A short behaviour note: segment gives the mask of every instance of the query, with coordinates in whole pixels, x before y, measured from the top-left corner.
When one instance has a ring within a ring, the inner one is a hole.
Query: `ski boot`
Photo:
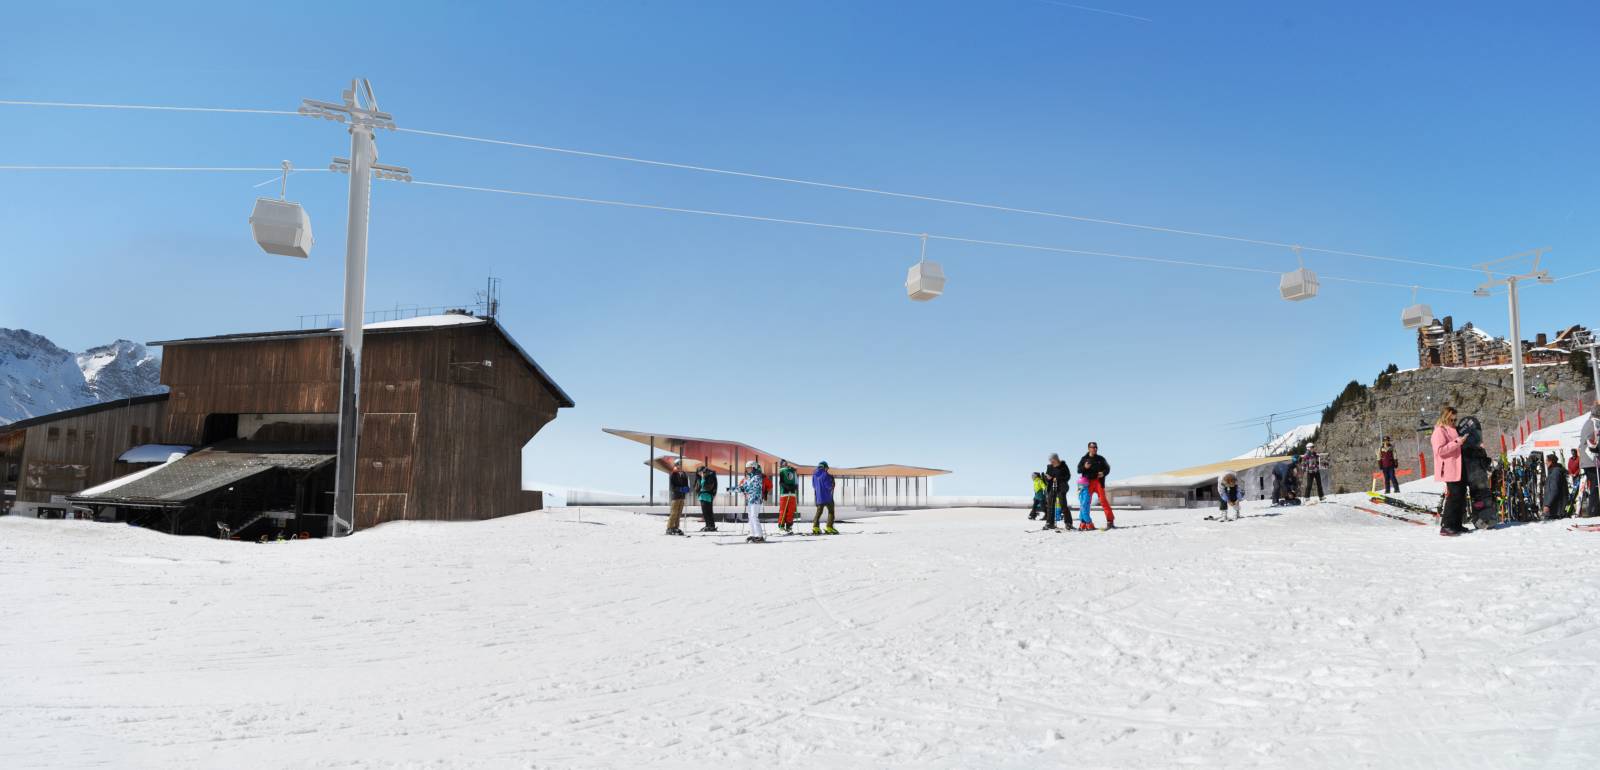
[[[822,535],[823,533],[820,525],[814,525],[811,530],[811,535]]]
[[[1090,522],[1080,522],[1078,526],[1078,530],[1083,531],[1095,531],[1096,527]]]
[[[748,543],[764,543],[766,538],[757,536],[747,536],[746,541]]]
[[[830,525],[823,530],[824,534],[829,535],[836,535],[840,534],[834,527]]]
[[[704,526],[698,531],[702,532],[716,532],[718,531],[714,524]]]

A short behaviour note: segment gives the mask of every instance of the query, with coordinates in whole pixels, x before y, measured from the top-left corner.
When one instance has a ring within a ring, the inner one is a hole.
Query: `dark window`
[[[148,426],[141,427],[141,443],[147,444],[151,442],[152,429]]]
[[[69,440],[73,440],[77,439],[78,435],[77,429],[73,428],[67,428],[66,435]]]
[[[60,427],[50,427],[47,432],[47,440],[58,440],[60,436]]]
[[[84,440],[87,442],[93,441],[95,437],[95,429],[85,429],[83,433]]]

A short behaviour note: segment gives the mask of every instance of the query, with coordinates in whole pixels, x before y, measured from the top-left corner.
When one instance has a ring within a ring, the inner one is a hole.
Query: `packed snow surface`
[[[1242,522],[1203,521],[1208,510],[1125,512],[1119,532],[1043,534],[1019,512],[968,509],[880,516],[844,524],[845,535],[744,545],[736,534],[665,538],[662,519],[613,511],[566,509],[475,523],[398,522],[342,539],[264,545],[167,536],[118,525],[0,517],[0,705],[7,717],[0,767],[539,767],[810,768],[1303,767],[1596,768],[1600,755],[1600,536],[1554,522],[1455,537],[1356,510],[1346,502],[1272,510],[1248,505]]]

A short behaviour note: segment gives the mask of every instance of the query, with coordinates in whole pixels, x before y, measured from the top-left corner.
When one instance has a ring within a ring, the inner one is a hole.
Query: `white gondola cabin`
[[[250,221],[254,239],[267,253],[303,258],[307,258],[313,245],[313,237],[309,217],[299,204],[282,200],[258,197]]]
[[[1295,270],[1282,274],[1280,281],[1280,292],[1282,299],[1290,301],[1299,301],[1309,299],[1316,296],[1319,284],[1316,274],[1308,269],[1302,267]]]
[[[909,269],[905,285],[909,299],[916,301],[929,301],[942,295],[946,280],[942,267],[938,262],[920,261]]]
[[[1405,308],[1402,312],[1402,323],[1404,328],[1415,329],[1431,324],[1434,318],[1430,305],[1425,304],[1415,304]]]

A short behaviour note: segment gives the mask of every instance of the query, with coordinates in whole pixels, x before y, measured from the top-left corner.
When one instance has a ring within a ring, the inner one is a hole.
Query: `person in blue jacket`
[[[826,461],[820,461],[814,471],[812,480],[816,511],[811,534],[816,535],[826,534],[833,535],[839,534],[835,527],[835,503],[834,498],[835,480]],[[824,508],[827,512],[827,525],[825,529],[820,526]]]

